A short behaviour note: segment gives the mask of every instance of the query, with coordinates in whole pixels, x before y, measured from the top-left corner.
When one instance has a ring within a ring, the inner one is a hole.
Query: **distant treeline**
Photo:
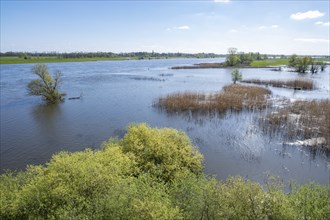
[[[226,55],[220,55],[212,53],[199,53],[195,54],[187,53],[167,53],[145,52],[134,52],[124,53],[102,52],[73,52],[69,53],[47,52],[10,52],[6,52],[4,53],[0,53],[0,57],[18,57],[26,59],[37,57],[47,57],[70,58],[92,58],[96,57],[101,58],[99,57],[106,58],[115,58],[119,57],[128,58],[134,58],[143,59],[151,57],[154,58],[171,58],[175,57],[194,58],[211,58],[222,57]]]

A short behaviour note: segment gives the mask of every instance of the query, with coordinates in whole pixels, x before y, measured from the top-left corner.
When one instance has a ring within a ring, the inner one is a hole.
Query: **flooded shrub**
[[[232,77],[232,80],[235,85],[237,81],[241,81],[242,79],[242,74],[238,69],[234,69],[231,73]]]
[[[253,86],[246,86],[234,84],[233,85],[225,86],[222,91],[212,94],[205,94],[194,92],[188,92],[171,94],[164,97],[159,98],[154,105],[166,110],[168,113],[175,112],[182,112],[189,111],[201,113],[206,113],[217,112],[221,113],[231,109],[234,110],[241,110],[244,108],[256,108],[261,109],[267,106],[266,94],[267,95],[271,94],[270,90],[264,88]]]
[[[32,69],[33,73],[38,76],[39,79],[33,80],[28,84],[28,88],[30,95],[41,96],[47,103],[52,104],[63,100],[65,94],[59,92],[58,89],[60,85],[61,81],[61,72],[59,71],[56,72],[54,77],[51,76],[48,70],[48,67],[44,64],[36,64]]]
[[[269,80],[251,79],[244,79],[246,80],[241,80],[241,82],[246,83],[250,83],[262,85],[269,85],[275,87],[280,87],[296,89],[307,90],[311,90],[314,88],[314,84],[312,80],[304,79],[298,79],[283,81],[285,80]]]

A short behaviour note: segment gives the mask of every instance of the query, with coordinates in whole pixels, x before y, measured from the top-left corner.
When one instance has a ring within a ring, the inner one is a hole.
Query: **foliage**
[[[249,66],[253,61],[258,60],[256,61],[264,60],[268,59],[267,55],[262,55],[258,52],[255,53],[251,52],[248,53],[240,52],[237,51],[237,48],[229,48],[228,50],[228,54],[226,58],[226,65],[229,66],[236,66],[238,65]]]
[[[44,64],[36,64],[32,69],[33,73],[37,75],[39,79],[33,80],[28,84],[28,88],[30,95],[41,96],[42,96],[44,100],[48,103],[55,103],[59,101],[62,101],[63,99],[64,94],[59,92],[58,88],[61,82],[61,72],[59,71],[56,72],[54,78],[49,74],[47,66]]]
[[[308,56],[300,57],[296,55],[293,55],[289,57],[289,67],[293,67],[296,72],[302,73],[306,73],[306,72],[311,64],[313,64],[313,60],[312,57]]]
[[[153,129],[144,124],[130,126],[125,137],[121,140],[112,139],[104,143],[102,149],[94,151],[88,149],[84,151],[72,153],[62,152],[56,155],[44,166],[30,166],[23,172],[1,174],[0,179],[0,219],[7,219],[258,219],[326,219],[329,215],[329,208],[330,189],[328,184],[324,186],[313,184],[294,187],[293,191],[287,194],[282,191],[283,186],[272,180],[268,182],[266,190],[257,183],[238,177],[232,177],[223,183],[201,173],[201,156],[191,144],[186,135],[173,129]]]
[[[241,62],[237,53],[237,48],[229,48],[228,50],[228,54],[226,58],[226,64],[229,66],[235,66]]]
[[[232,80],[235,85],[237,83],[235,82],[242,80],[242,74],[241,73],[238,69],[234,69],[231,73],[232,77]]]
[[[165,181],[169,181],[173,179],[177,172],[181,172],[187,170],[197,175],[202,173],[202,156],[191,143],[188,137],[184,133],[171,129],[152,129],[145,124],[142,124],[134,126],[130,126],[126,135],[120,143],[125,153],[129,153],[137,163],[137,165],[141,171],[150,173],[152,175]]]

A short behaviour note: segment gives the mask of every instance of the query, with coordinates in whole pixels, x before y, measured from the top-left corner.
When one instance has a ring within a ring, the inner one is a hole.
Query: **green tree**
[[[240,61],[239,56],[237,52],[237,48],[229,48],[228,50],[228,54],[226,58],[226,64],[229,66],[235,66],[240,63]]]
[[[313,59],[309,56],[299,57],[297,55],[293,55],[291,56],[290,56],[288,61],[289,63],[289,67],[295,68],[294,69],[295,71],[301,73],[306,73],[306,72],[311,64],[313,63]]]
[[[59,86],[61,83],[61,77],[62,75],[60,71],[56,71],[54,78],[49,74],[48,67],[44,64],[36,64],[32,69],[33,73],[37,75],[40,79],[33,80],[28,84],[28,88],[30,96],[31,95],[40,96],[48,103],[52,104],[61,101],[63,101],[64,97],[65,94],[58,91]]]
[[[238,69],[234,69],[231,73],[232,77],[232,80],[235,85],[237,83],[235,82],[242,80],[242,74],[241,73]]]

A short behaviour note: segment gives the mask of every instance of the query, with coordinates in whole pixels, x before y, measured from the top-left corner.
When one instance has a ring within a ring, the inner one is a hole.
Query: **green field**
[[[138,59],[136,58],[116,57],[107,58],[103,57],[85,58],[69,58],[49,57],[32,57],[28,59],[25,59],[17,57],[0,57],[0,64],[15,64],[34,63],[43,63],[62,62],[78,62],[97,61],[115,60],[119,60]]]
[[[274,66],[287,65],[288,63],[288,59],[269,59],[265,60],[260,60],[254,61],[249,65],[252,67],[263,67]]]
[[[288,59],[268,59],[266,60],[257,60],[253,61],[250,65],[252,67],[266,67],[275,66],[288,65]],[[328,58],[316,58],[313,60],[320,62],[330,62],[330,59]]]

